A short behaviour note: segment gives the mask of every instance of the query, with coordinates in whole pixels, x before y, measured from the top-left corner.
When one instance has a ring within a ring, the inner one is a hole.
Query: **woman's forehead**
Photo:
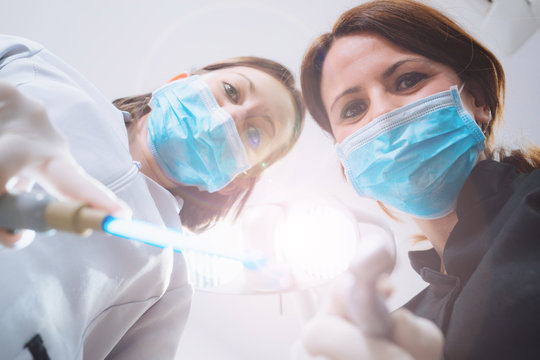
[[[328,52],[323,68],[323,72],[330,70],[335,71],[352,62],[361,62],[367,65],[374,65],[385,62],[391,62],[395,60],[395,56],[411,56],[420,57],[422,56],[406,49],[392,42],[380,35],[373,33],[361,33],[357,34],[353,34],[341,37],[334,41]]]

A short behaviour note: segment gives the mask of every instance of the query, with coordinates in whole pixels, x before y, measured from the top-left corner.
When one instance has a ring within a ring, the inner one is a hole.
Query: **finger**
[[[122,201],[116,197],[112,191],[90,176],[73,160],[69,158],[56,158],[46,163],[40,170],[40,174],[49,192],[83,202],[92,207],[103,210],[115,216],[127,217],[131,217],[131,209]]]
[[[315,319],[305,327],[302,339],[305,349],[313,356],[324,356],[332,360],[381,359],[404,360],[414,360],[411,356],[395,345],[390,342],[383,339],[369,336],[363,333],[355,326],[342,318],[331,316],[323,316]]]
[[[17,95],[17,91],[16,87],[12,84],[4,80],[0,80],[0,106],[2,106],[4,102],[10,102],[13,97]]]
[[[304,327],[302,339],[303,344],[308,353],[313,356],[325,356],[332,360],[357,359],[364,358],[366,350],[362,340],[364,339],[358,329],[342,318],[334,316],[319,316],[312,320]]]
[[[20,232],[15,233],[10,230],[2,228],[0,228],[0,243],[5,246],[8,247],[13,247],[15,243],[21,239],[24,233]]]
[[[379,278],[377,280],[375,286],[376,291],[385,299],[388,299],[392,294],[394,290],[394,286],[392,282],[389,274],[381,274]]]
[[[351,272],[346,272],[339,278],[335,280],[331,295],[321,307],[320,313],[330,314],[349,318],[350,305],[347,300],[351,297],[352,292],[354,291],[354,287],[358,286],[354,276]],[[379,293],[384,298],[388,298],[393,291],[393,285],[388,274],[381,274],[375,283],[373,289],[368,290]],[[367,289],[362,289],[363,291]]]
[[[18,249],[24,248],[32,242],[35,236],[35,231],[29,230],[20,230],[15,233],[13,233],[9,230],[0,227],[0,243],[4,246],[9,248]]]
[[[317,312],[320,315],[330,315],[339,316],[344,318],[348,318],[348,304],[346,300],[350,297],[351,290],[354,285],[354,277],[350,272],[346,272],[334,280],[333,283],[332,289],[329,296],[325,299]]]
[[[22,170],[35,164],[42,160],[42,157],[32,151],[28,150],[26,146],[21,145],[21,141],[15,137],[8,134],[2,134],[0,133],[0,188],[5,188],[9,180],[14,176],[20,173]]]
[[[12,193],[18,193],[31,191],[35,184],[35,180],[33,178],[21,173],[16,176],[13,176],[5,185],[4,189]]]
[[[394,341],[412,355],[415,359],[422,360],[427,360],[440,359],[442,355],[444,343],[444,338],[441,332],[434,323],[426,319],[414,315],[409,311],[405,309],[398,309],[391,314],[394,321]]]

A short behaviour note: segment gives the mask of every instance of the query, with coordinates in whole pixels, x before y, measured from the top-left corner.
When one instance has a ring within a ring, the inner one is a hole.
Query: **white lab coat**
[[[161,249],[133,241],[97,233],[86,238],[59,232],[53,236],[39,234],[29,246],[21,250],[0,252],[0,359],[32,359],[31,353],[23,346],[36,334],[40,334],[50,359],[173,359],[187,318],[192,296],[192,288],[189,284],[183,256],[168,249]],[[44,103],[51,120],[67,138],[73,155],[86,171],[109,187],[134,210],[134,218],[174,227],[180,227],[178,202],[169,192],[139,172],[131,158],[122,114],[80,74],[38,44],[17,37],[0,36],[0,78],[16,85],[21,92]]]

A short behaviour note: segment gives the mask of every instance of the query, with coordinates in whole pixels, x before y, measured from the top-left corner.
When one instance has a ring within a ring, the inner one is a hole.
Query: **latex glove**
[[[4,81],[0,81],[0,194],[5,192],[8,181],[16,176],[20,184],[32,185],[35,180],[54,196],[60,199],[66,197],[86,203],[92,207],[107,211],[118,216],[130,216],[131,212],[128,206],[116,197],[109,189],[86,173],[76,162],[69,151],[67,141],[54,127],[50,122],[44,107],[40,103],[21,94],[16,87]],[[0,243],[11,247],[23,237],[23,233],[12,234],[3,229],[0,232]]]
[[[331,295],[328,302],[323,306],[315,317],[303,328],[302,343],[306,352],[317,359],[344,360],[372,359],[397,360],[441,360],[444,341],[442,333],[432,322],[414,315],[406,309],[399,309],[389,315],[393,326],[389,339],[369,334],[363,331],[349,319],[348,300],[354,282],[351,276],[348,280],[338,285]]]

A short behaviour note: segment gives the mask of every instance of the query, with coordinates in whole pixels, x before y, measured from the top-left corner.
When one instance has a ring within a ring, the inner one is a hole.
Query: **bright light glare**
[[[234,280],[243,270],[243,265],[241,261],[233,260],[191,251],[184,252],[188,267],[188,274],[189,282],[195,287],[199,289],[208,289],[218,287],[226,284]]]
[[[110,234],[135,240],[159,247],[170,247],[185,254],[188,270],[188,277],[193,286],[200,289],[222,288],[223,285],[238,289],[261,292],[271,292],[289,289],[295,284],[301,287],[311,286],[323,280],[335,277],[347,269],[355,253],[359,230],[356,222],[351,214],[329,206],[310,203],[303,206],[297,204],[286,207],[286,216],[276,216],[277,224],[266,216],[260,218],[270,224],[266,228],[259,222],[252,226],[256,232],[245,239],[241,227],[225,223],[219,224],[202,234],[193,234],[187,231],[174,230],[135,220],[130,220],[107,217],[103,223],[103,230]],[[260,244],[264,239],[275,242],[275,249]],[[266,236],[275,233],[276,237]],[[276,254],[269,254],[275,250]]]
[[[232,281],[240,275],[245,267],[241,261],[230,259],[194,251],[184,251],[188,267],[188,277],[191,284],[198,289],[210,289],[224,285]],[[240,253],[244,250],[241,233],[233,227],[225,223],[223,223],[197,236],[197,242],[202,246],[206,248],[211,249],[217,253],[224,252],[236,252]]]
[[[110,234],[142,242],[150,245],[164,248],[170,246],[175,250],[184,254],[187,261],[190,281],[196,288],[210,288],[220,286],[233,280],[242,272],[244,267],[254,269],[264,264],[265,260],[264,255],[257,252],[247,253],[243,246],[241,233],[236,229],[225,223],[217,226],[200,235],[191,234],[187,231],[182,231],[161,227],[140,221],[107,217],[103,223],[103,230]]]
[[[276,251],[291,268],[296,278],[311,277],[321,279],[327,279],[337,276],[347,269],[356,251],[356,245],[359,235],[358,225],[352,216],[334,207],[322,205],[316,206],[293,206],[289,211],[287,219],[276,231]]]

